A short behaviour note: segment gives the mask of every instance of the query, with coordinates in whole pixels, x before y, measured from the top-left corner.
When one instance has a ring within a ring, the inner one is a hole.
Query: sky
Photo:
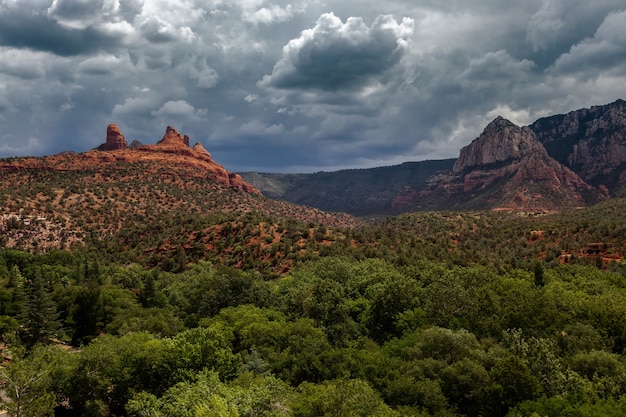
[[[85,152],[105,142],[107,124],[116,123],[129,142],[156,143],[169,125],[203,145],[229,171],[311,172],[393,165],[408,161],[457,157],[460,149],[477,137],[488,123],[499,115],[524,126],[541,117],[626,99],[626,5],[625,0],[445,0],[0,0],[0,157],[50,154],[66,151]]]

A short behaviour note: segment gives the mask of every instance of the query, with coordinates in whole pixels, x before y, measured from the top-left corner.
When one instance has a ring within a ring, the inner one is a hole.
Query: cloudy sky
[[[523,126],[543,116],[626,98],[626,6],[623,0],[473,0],[302,0],[0,0],[0,156],[51,154],[67,150],[83,152],[104,143],[107,124],[117,123],[128,140],[155,143],[170,124],[207,148],[219,163],[234,171],[301,172],[372,167],[426,159],[456,157],[460,148],[476,138],[488,122],[500,114]]]

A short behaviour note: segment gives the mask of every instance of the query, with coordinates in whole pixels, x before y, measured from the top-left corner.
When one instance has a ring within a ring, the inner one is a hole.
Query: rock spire
[[[99,150],[108,151],[123,149],[128,148],[128,145],[123,134],[120,129],[116,124],[110,124],[107,128],[106,141],[104,144],[100,145]]]

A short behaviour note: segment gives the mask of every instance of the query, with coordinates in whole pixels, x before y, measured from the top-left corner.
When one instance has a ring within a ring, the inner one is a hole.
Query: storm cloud
[[[260,85],[289,89],[337,90],[361,86],[382,75],[397,64],[404,52],[403,47],[413,32],[413,21],[407,18],[400,25],[390,16],[378,16],[370,29],[361,18],[351,17],[344,23],[332,13],[325,13],[318,20],[314,28],[303,31],[298,38],[290,41],[283,49],[283,55],[274,68],[272,74],[263,78]]]
[[[626,10],[622,0],[536,0],[507,4],[494,0],[440,2],[400,0],[390,2],[265,0],[5,0],[0,3],[0,156],[51,154],[67,150],[86,151],[103,143],[108,123],[118,123],[128,140],[155,143],[169,124],[203,144],[227,169],[290,172],[378,166],[417,160],[453,157],[499,114],[523,125],[543,116],[626,98]]]

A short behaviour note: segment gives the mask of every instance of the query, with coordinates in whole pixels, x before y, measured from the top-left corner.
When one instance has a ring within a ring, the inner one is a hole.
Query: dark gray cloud
[[[587,38],[577,44],[573,45],[567,53],[561,55],[554,64],[552,69],[552,73],[579,73],[585,76],[594,77],[604,69],[609,69],[616,75],[626,75],[626,11],[610,12],[592,37]]]
[[[398,63],[405,51],[404,45],[413,32],[413,21],[407,18],[399,25],[392,16],[378,16],[370,29],[361,18],[351,17],[344,23],[332,13],[326,13],[319,18],[314,28],[303,31],[298,38],[290,41],[283,49],[283,55],[274,68],[272,74],[264,77],[259,85],[288,89],[310,89],[335,90],[360,86],[381,75]]]
[[[10,3],[0,7],[0,45],[48,52],[62,56],[74,56],[84,54],[93,54],[114,48],[120,41],[118,36],[90,26],[79,28],[63,25],[45,10],[32,10],[28,7],[18,7],[17,3],[12,7]],[[28,2],[20,3],[26,5]]]
[[[500,114],[524,125],[539,117],[626,98],[626,12],[623,0],[531,0],[513,3],[494,0],[409,1],[366,2],[351,0],[1,0],[0,9],[0,156],[56,153],[64,150],[85,151],[103,142],[107,124],[117,122],[128,139],[154,144],[170,124],[204,146],[230,170],[307,171],[376,166],[413,160],[451,157],[478,135],[489,121]]]

